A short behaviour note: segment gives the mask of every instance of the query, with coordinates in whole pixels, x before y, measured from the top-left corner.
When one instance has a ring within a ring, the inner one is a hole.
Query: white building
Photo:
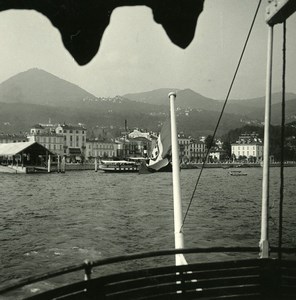
[[[42,145],[51,152],[55,154],[63,156],[64,152],[64,139],[63,135],[59,134],[57,134],[53,128],[48,128],[43,126],[39,124],[35,124],[30,130],[30,134],[27,137],[29,141],[33,142],[37,142]]]
[[[98,157],[101,158],[111,158],[116,156],[117,154],[117,143],[111,142],[99,141],[99,140],[95,138],[96,139],[87,139],[86,144],[85,155],[87,160]]]
[[[180,149],[180,155],[182,160],[185,160],[193,162],[198,162],[203,160],[205,156],[205,143],[198,141],[200,142],[198,142],[191,138],[185,137],[178,137],[178,142]]]
[[[235,156],[235,158],[243,157],[250,158],[252,157],[256,159],[256,161],[262,160],[263,154],[263,144],[261,143],[251,143],[247,144],[243,143],[238,144],[236,143],[231,145],[231,154]]]
[[[258,161],[262,160],[263,156],[263,144],[261,139],[259,138],[257,133],[245,133],[241,135],[236,143],[231,144],[231,155],[235,157],[236,158],[242,157],[246,157],[247,159],[254,158],[254,160]]]
[[[55,133],[62,135],[64,139],[63,144],[64,152],[63,150],[65,156],[71,157],[74,159],[78,159],[85,155],[86,143],[86,136],[87,132],[86,128],[82,125],[75,125],[59,124],[55,129]]]

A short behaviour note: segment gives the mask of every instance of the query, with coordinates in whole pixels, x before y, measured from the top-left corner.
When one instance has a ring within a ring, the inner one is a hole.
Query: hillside
[[[171,91],[175,91],[177,95],[176,100],[176,106],[182,108],[191,108],[199,110],[207,110],[220,111],[223,105],[218,101],[205,97],[197,93],[190,89],[181,90],[164,88],[166,89],[159,89],[148,92],[141,93],[127,94],[122,97],[135,101],[150,104],[169,105],[168,95]]]
[[[126,119],[130,129],[135,127],[150,130],[158,130],[160,124],[168,117],[169,111],[168,93],[174,89],[160,89],[144,93],[127,94],[123,96],[109,97],[98,97],[89,93],[78,86],[42,70],[36,69],[31,69],[14,76],[0,84],[0,132],[11,132],[28,131],[34,123],[46,123],[50,118],[52,122],[83,123],[90,129],[97,126],[122,129]],[[189,89],[181,90],[177,89],[177,119],[179,131],[195,136],[209,134],[213,132],[221,110],[222,102],[207,98]],[[224,114],[218,133],[222,134],[233,128],[240,127],[247,123],[258,124],[263,121],[263,113],[264,109],[261,104],[262,100],[250,99],[252,100],[231,101]],[[291,93],[291,100],[287,101],[287,116],[292,120],[296,114],[296,102]],[[279,123],[280,107],[277,100],[271,113],[274,121]]]
[[[264,121],[265,97],[258,97],[258,98],[235,100],[229,99],[224,112],[233,115],[240,116],[246,121],[250,121],[254,123],[260,123]],[[186,109],[191,108],[191,109],[211,111],[220,112],[225,101],[211,99],[203,96],[189,89],[184,90],[177,90],[176,106]],[[134,101],[159,104],[168,105],[167,96],[171,89],[159,89],[151,92],[128,94],[124,95],[124,97]],[[281,93],[274,93],[272,96],[272,124],[280,124],[281,114],[280,109],[282,98]],[[290,93],[286,93],[286,102],[287,122],[292,121],[296,116],[296,94]]]
[[[83,99],[94,98],[96,97],[76,85],[55,76],[43,70],[37,69],[35,68],[18,74],[12,77],[0,84],[0,102],[9,103],[27,103],[44,105],[55,106],[63,105],[64,106],[72,105],[75,103],[81,102]]]

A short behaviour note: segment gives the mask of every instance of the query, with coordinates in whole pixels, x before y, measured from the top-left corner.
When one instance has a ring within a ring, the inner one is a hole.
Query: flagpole
[[[171,132],[172,154],[172,166],[173,170],[172,174],[173,180],[173,189],[174,211],[174,222],[175,248],[180,249],[184,248],[184,238],[182,228],[182,207],[181,198],[180,175],[179,150],[178,143],[176,122],[175,107],[175,103],[176,93],[172,92],[168,95],[170,102],[170,110]],[[176,265],[180,265],[187,264],[185,259],[183,255],[175,255]]]
[[[264,135],[264,142],[263,165],[262,193],[262,200],[261,223],[261,237],[259,245],[260,247],[260,258],[269,258],[269,228],[268,224],[269,212],[269,164],[269,154],[270,132],[270,126],[271,104],[272,80],[272,68],[273,46],[273,26],[269,26],[268,29],[267,69],[266,78],[266,85],[265,108]]]

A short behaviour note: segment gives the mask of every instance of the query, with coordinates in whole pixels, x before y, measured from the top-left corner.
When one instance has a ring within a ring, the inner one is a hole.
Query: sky
[[[171,43],[162,26],[154,22],[151,9],[144,6],[118,8],[113,11],[110,24],[105,31],[98,54],[86,66],[79,66],[63,46],[59,32],[43,15],[34,11],[23,11],[11,10],[0,13],[1,54],[0,59],[0,83],[14,75],[32,68],[42,69],[77,85],[98,97],[112,97],[128,93],[143,92],[161,88],[191,89],[207,97],[221,100],[225,99],[254,14],[259,0],[205,0],[204,9],[198,20],[194,39],[188,47],[184,50]],[[265,23],[265,9],[268,0],[263,0],[245,55],[230,97],[234,99],[245,99],[265,96],[267,38],[268,27]],[[287,58],[286,91],[296,93],[296,38],[296,13],[287,20]],[[282,25],[276,25],[274,34],[273,92],[281,92],[282,56]]]

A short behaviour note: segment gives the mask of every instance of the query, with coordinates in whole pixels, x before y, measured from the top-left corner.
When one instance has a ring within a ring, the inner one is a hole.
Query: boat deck
[[[196,249],[170,250],[129,255],[100,260],[92,263],[86,263],[82,265],[65,268],[56,272],[50,273],[24,280],[18,284],[0,290],[0,294],[36,282],[43,281],[50,278],[84,269],[87,280],[73,283],[25,298],[26,299],[78,299],[83,300],[88,299],[296,299],[296,260],[262,259],[253,259],[233,260],[220,262],[196,263],[179,266],[166,266],[112,274],[90,279],[92,268],[100,266],[155,257],[180,253],[221,253],[222,248]],[[224,252],[257,252],[259,248],[223,248]],[[289,253],[295,253],[296,249],[289,249]],[[114,270],[118,269],[114,264]]]

